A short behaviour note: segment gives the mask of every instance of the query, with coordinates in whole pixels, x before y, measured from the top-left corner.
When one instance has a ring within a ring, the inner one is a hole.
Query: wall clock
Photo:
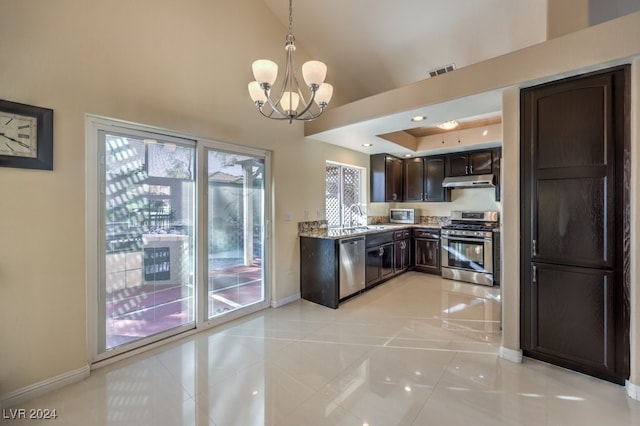
[[[17,103],[4,100],[0,100],[0,166],[21,168],[51,170],[53,169],[53,110],[45,108]]]

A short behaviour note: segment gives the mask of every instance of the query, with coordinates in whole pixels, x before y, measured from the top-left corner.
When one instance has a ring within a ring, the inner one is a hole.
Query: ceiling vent
[[[429,71],[429,76],[430,78],[453,71],[456,69],[455,64],[456,63],[453,63],[448,65],[434,69]]]

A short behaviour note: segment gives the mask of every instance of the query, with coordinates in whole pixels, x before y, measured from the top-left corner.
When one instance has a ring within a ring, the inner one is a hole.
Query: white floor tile
[[[238,425],[355,425],[359,426],[390,425],[631,425],[640,424],[640,402],[628,398],[623,387],[527,358],[520,365],[500,359],[501,328],[500,289],[446,280],[431,275],[409,272],[344,303],[337,311],[303,300],[275,309],[268,309],[94,371],[89,378],[11,409],[56,409],[57,420],[0,419],[3,424],[116,425],[196,425],[215,426]]]

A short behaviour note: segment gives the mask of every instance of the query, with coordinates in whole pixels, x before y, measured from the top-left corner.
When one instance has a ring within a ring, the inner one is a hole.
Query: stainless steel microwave
[[[417,223],[416,209],[389,209],[389,222],[393,223],[412,224]]]

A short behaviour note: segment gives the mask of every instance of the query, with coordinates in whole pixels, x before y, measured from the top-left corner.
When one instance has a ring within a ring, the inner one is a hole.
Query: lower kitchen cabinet
[[[300,237],[300,289],[302,298],[331,308],[338,308],[339,300],[339,254],[337,240],[307,237]]]
[[[439,229],[421,228],[416,228],[413,230],[414,252],[414,270],[417,271],[437,274],[441,273],[440,233]]]
[[[388,243],[371,249],[367,249],[366,256],[366,260],[365,281],[366,287],[370,287],[390,278],[394,275],[393,261],[394,247],[394,243]]]
[[[405,272],[411,265],[411,231],[408,229],[395,231],[394,238],[394,247],[395,255],[394,270],[396,275]]]
[[[394,232],[388,232],[366,236],[365,284],[366,287],[371,287],[394,276]]]

